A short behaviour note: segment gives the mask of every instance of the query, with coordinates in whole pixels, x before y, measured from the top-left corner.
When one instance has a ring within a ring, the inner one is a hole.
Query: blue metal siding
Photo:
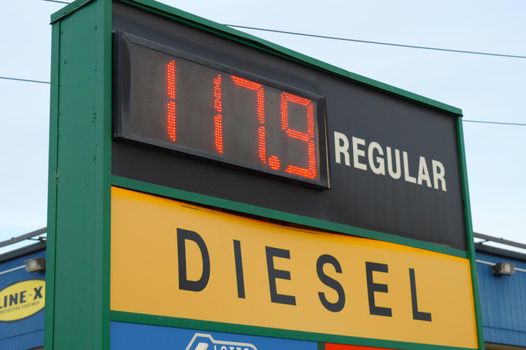
[[[526,272],[517,271],[511,276],[494,276],[492,272],[492,267],[481,262],[477,262],[479,285],[484,333],[484,338],[486,342],[526,347]],[[477,252],[477,260],[493,263],[502,262],[512,262],[517,268],[526,269],[526,262],[514,259],[489,254],[480,252]]]
[[[0,349],[13,350],[25,350],[43,346],[44,310],[41,310],[36,314],[21,320],[9,322],[0,322]],[[1,275],[0,276],[0,291],[8,286],[21,281],[37,279],[45,280],[45,274],[40,272],[27,273],[24,268]],[[36,257],[45,257],[45,251],[39,251],[34,253],[25,255],[2,263],[0,263],[0,272],[5,271],[23,265],[26,260]]]

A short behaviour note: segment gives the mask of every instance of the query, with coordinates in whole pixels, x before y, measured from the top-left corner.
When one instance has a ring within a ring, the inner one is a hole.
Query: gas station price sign
[[[121,138],[177,151],[316,185],[328,187],[323,99],[319,96],[303,91],[211,61],[134,35],[117,32],[114,36],[117,59],[116,75],[117,93],[115,136]]]
[[[178,338],[177,348],[239,344],[264,350],[272,342],[254,337],[278,338],[273,349],[321,347],[325,343],[354,344],[397,349],[483,349],[478,300],[460,109],[357,75],[258,38],[150,0],[78,0],[56,13],[53,20],[49,193],[49,270],[47,274],[46,348],[59,350],[77,348],[102,350],[134,347],[153,348],[156,341]]]

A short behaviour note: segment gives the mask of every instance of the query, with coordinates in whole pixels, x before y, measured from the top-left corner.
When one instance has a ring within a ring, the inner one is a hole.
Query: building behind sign
[[[35,313],[22,318],[8,321],[0,321],[0,349],[16,350],[37,349],[43,349],[44,331],[44,308]],[[26,272],[26,261],[38,258],[44,258],[46,253],[45,247],[45,243],[41,242],[0,255],[0,293],[10,287],[25,281],[45,281],[45,272],[41,271],[31,272]],[[20,302],[19,296],[16,302]],[[24,299],[29,299],[26,295]],[[41,299],[39,295],[36,299]]]

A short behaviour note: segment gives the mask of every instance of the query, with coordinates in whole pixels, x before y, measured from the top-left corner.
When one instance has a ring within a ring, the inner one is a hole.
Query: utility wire
[[[330,36],[295,32],[280,30],[256,27],[245,26],[229,24],[224,25],[235,28],[240,28],[259,31],[263,31],[277,33],[309,37],[342,41],[353,42],[368,44],[388,46],[407,48],[416,49],[437,51],[446,52],[466,54],[490,56],[507,58],[526,59],[526,56],[487,52],[463,50],[433,47],[413,45],[396,43],[385,42],[365,40]]]
[[[463,122],[475,123],[490,124],[502,125],[515,126],[521,126],[525,127],[526,125],[526,123],[507,122],[488,121],[474,120],[467,120],[463,119]]]
[[[291,35],[301,36],[325,39],[360,43],[378,45],[415,49],[436,51],[465,54],[489,56],[507,58],[526,59],[526,56],[488,52],[464,50],[443,48],[425,46],[396,43],[376,41],[339,37],[313,34],[288,31],[273,29],[238,25],[232,24],[224,24],[224,25],[235,28],[239,28],[252,30],[270,32]],[[64,4],[70,4],[70,2],[55,0],[41,0],[43,1]]]
[[[57,0],[42,0],[42,1],[55,3],[66,4],[70,4],[70,2],[61,1]]]
[[[463,122],[475,123],[490,124],[502,125],[513,126],[526,126],[526,123],[506,122],[488,121],[476,120],[472,120],[462,119]],[[33,83],[46,84],[50,84],[50,82],[37,80],[26,79],[20,78],[8,77],[0,76],[0,79],[17,81]]]
[[[20,78],[10,77],[0,76],[0,79],[9,80],[19,81],[26,82],[44,84],[49,84],[51,83],[47,81],[35,80]]]

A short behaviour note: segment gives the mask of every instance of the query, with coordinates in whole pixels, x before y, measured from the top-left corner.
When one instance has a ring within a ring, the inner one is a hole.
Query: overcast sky
[[[501,53],[526,56],[526,4],[525,0],[473,1],[444,0],[438,1],[373,1],[326,0],[322,2],[273,0],[259,1],[184,1],[168,0],[162,2],[217,22],[358,39],[465,50]],[[245,30],[250,33],[348,70],[461,108],[466,120],[526,123],[526,59],[517,59],[421,50],[311,38]],[[0,165],[0,241],[46,226],[49,105],[49,85],[0,79]],[[526,243],[526,127],[471,123],[465,122],[464,126],[474,231]],[[49,15],[65,5],[39,0],[0,1],[3,19],[0,23],[0,76],[49,81],[51,30]]]

